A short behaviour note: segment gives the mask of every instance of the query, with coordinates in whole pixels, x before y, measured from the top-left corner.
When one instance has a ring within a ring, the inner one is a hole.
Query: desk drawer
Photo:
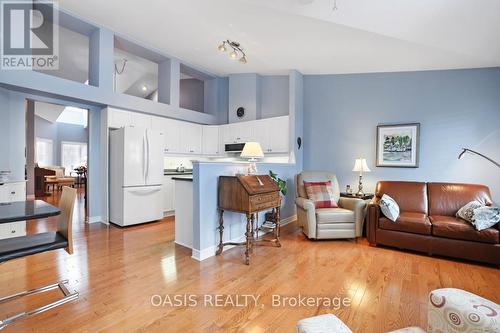
[[[253,211],[257,211],[271,208],[279,206],[280,202],[279,192],[271,192],[273,193],[268,193],[264,194],[256,195],[250,197],[250,209]]]
[[[15,222],[0,224],[0,239],[4,239],[9,238],[24,236],[26,235],[26,222],[24,221],[17,221],[19,222]]]

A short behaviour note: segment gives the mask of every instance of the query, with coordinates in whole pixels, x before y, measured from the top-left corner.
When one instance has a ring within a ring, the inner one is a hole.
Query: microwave
[[[231,152],[235,153],[242,152],[242,151],[244,147],[245,143],[234,143],[232,144],[225,144],[225,152]]]

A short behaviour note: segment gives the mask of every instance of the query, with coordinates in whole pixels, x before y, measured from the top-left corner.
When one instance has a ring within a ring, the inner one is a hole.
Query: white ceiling
[[[264,74],[283,73],[292,68],[307,74],[374,72],[484,67],[500,66],[500,0],[337,0],[338,11],[331,11],[333,0],[151,0],[147,1],[127,0],[60,0],[61,7],[78,15],[193,64],[198,65],[217,74],[252,72]],[[217,51],[218,43],[227,38],[241,42],[248,56],[248,64],[242,65]]]

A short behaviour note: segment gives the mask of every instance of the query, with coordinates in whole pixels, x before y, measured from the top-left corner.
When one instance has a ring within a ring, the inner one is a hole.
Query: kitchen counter
[[[165,170],[164,173],[164,175],[173,175],[171,176],[180,175],[192,175],[192,170],[189,170],[182,172],[167,170]]]
[[[188,181],[192,182],[193,180],[193,178],[192,173],[191,175],[179,176],[172,177],[173,180],[182,181]]]

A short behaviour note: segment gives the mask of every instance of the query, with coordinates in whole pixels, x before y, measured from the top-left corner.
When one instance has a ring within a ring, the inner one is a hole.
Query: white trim
[[[97,223],[102,222],[104,223],[101,216],[90,216],[88,217],[88,221],[89,225],[91,223]]]
[[[181,246],[185,247],[189,249],[192,249],[192,246],[189,246],[186,244],[175,240],[174,243]]]
[[[293,222],[297,220],[297,215],[295,214],[291,216],[283,219],[280,222],[280,226],[284,226]]]
[[[218,247],[219,246],[215,245],[202,250],[192,249],[192,258],[198,261],[202,261],[211,257],[215,256],[215,253]],[[292,216],[282,219],[279,226],[284,226],[293,222],[297,220],[297,215],[292,215]],[[242,236],[235,239],[230,240],[229,242],[242,242],[245,240],[245,236]],[[228,250],[236,246],[234,245],[229,245],[224,247],[224,251]]]
[[[170,211],[165,211],[163,212],[163,216],[166,217],[175,216],[175,210],[168,210]]]

